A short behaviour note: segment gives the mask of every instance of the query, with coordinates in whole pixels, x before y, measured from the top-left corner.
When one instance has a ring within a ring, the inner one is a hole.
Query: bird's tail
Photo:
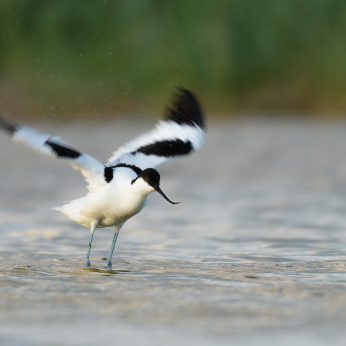
[[[74,221],[79,222],[80,216],[81,218],[80,212],[84,206],[85,202],[85,197],[83,197],[72,201],[62,206],[51,208],[54,210],[56,210],[65,215],[69,218]]]

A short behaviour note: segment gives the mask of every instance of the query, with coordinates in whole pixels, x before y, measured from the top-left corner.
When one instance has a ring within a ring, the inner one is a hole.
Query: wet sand
[[[162,190],[174,201],[182,201],[180,205],[172,206],[159,195],[153,195],[150,204],[138,215],[126,223],[119,236],[113,259],[113,271],[108,271],[105,260],[114,234],[112,228],[96,230],[91,256],[92,269],[83,267],[90,232],[50,208],[86,194],[86,185],[79,172],[75,171],[65,162],[40,156],[0,135],[0,344],[9,345],[93,345],[100,344],[137,345],[268,345],[343,345],[346,334],[346,122],[329,123],[292,120],[273,120],[257,117],[253,120],[213,122],[209,125],[207,146],[193,156],[159,167]],[[62,136],[67,143],[106,162],[112,151],[124,142],[152,127],[153,122],[134,123],[127,120],[101,124],[82,124],[58,125],[52,122],[32,124],[41,130]]]

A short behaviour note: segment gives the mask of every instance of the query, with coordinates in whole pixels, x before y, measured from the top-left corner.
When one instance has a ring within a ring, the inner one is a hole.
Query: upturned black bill
[[[178,204],[181,202],[173,202],[167,198],[167,197],[160,188],[159,186],[158,186],[154,188],[157,192],[163,196],[167,201],[174,205],[174,204]]]

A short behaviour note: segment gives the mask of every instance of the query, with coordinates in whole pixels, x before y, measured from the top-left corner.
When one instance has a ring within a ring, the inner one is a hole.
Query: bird
[[[121,146],[114,152],[105,165],[90,155],[80,152],[64,142],[60,137],[42,133],[31,127],[23,124],[16,124],[0,115],[0,128],[6,132],[14,142],[23,144],[37,152],[47,156],[69,161],[74,169],[80,170],[87,183],[88,192],[85,197],[75,199],[62,206],[53,208],[77,223],[89,228],[91,233],[85,263],[90,269],[90,254],[94,233],[97,228],[114,227],[115,230],[110,250],[107,259],[107,267],[112,271],[112,260],[114,249],[120,230],[126,221],[141,211],[149,202],[151,192],[157,192],[172,205],[181,202],[172,202],[160,188],[160,174],[155,168],[162,164],[177,158],[186,156],[200,149],[205,144],[206,128],[203,111],[197,97],[186,88],[179,86],[172,92],[173,96],[170,106],[166,106],[163,119],[158,121],[154,129],[137,137]]]

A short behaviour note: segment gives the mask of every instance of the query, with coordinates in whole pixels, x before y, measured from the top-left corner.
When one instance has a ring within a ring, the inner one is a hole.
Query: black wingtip
[[[174,98],[171,107],[167,107],[165,120],[177,122],[179,125],[186,124],[192,126],[197,126],[205,130],[205,125],[203,113],[199,103],[195,95],[190,91],[182,86],[178,86],[176,91],[173,92]]]
[[[14,124],[9,122],[3,118],[4,117],[0,115],[0,128],[1,128],[5,131],[11,136],[15,133],[20,126],[21,125]]]

